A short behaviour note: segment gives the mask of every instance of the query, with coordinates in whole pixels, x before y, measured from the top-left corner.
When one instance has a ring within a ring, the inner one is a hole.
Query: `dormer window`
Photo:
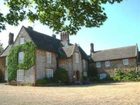
[[[111,63],[110,65],[110,61],[105,61],[105,67],[110,67]]]
[[[19,43],[21,45],[25,43],[25,39],[22,37],[21,36]]]
[[[125,65],[129,65],[129,60],[127,59],[123,59],[123,64]]]
[[[101,68],[101,62],[96,62],[96,68]]]

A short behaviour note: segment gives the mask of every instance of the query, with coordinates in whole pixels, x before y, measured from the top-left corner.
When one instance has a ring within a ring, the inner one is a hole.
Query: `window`
[[[87,71],[83,72],[83,76],[86,77],[87,77],[87,72],[85,72]]]
[[[97,68],[101,68],[101,62],[96,62],[96,66]]]
[[[84,71],[86,68],[86,62],[87,61],[83,60],[83,65]]]
[[[103,73],[99,74],[100,81],[101,80],[102,80],[106,78],[107,76],[107,74],[106,73]]]
[[[6,67],[8,64],[8,55],[6,58]]]
[[[50,52],[47,52],[47,63],[50,64],[51,64],[52,60],[51,62],[52,59],[52,56]]]
[[[105,67],[110,67],[110,61],[105,61]]]
[[[24,52],[19,52],[18,57],[18,63],[20,63],[18,64],[23,63],[24,59]]]
[[[24,70],[17,70],[17,81],[22,81],[20,82],[24,81]]]
[[[20,45],[25,43],[25,41],[23,37],[21,37],[20,40]]]
[[[123,59],[123,63],[124,65],[128,65],[129,64],[129,60],[127,59]]]
[[[53,69],[47,69],[47,76],[46,74],[47,78],[53,78]]]
[[[77,53],[75,53],[75,62],[78,63],[79,63],[79,54]]]

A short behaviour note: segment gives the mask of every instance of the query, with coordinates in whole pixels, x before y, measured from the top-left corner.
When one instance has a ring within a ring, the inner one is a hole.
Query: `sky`
[[[119,47],[123,47],[128,46],[135,45],[137,44],[140,48],[140,0],[123,0],[123,2],[119,4],[116,4],[118,3],[112,5],[108,4],[104,5],[106,14],[107,14],[108,18],[100,28],[83,28],[75,35],[70,36],[70,42],[74,44],[76,43],[80,45],[88,55],[90,52],[90,43],[94,43],[94,49],[95,51],[100,50],[115,48]],[[9,32],[15,33],[14,34],[16,39],[16,37],[21,27],[24,25],[25,27],[32,26],[34,30],[39,31],[37,32],[46,33],[44,34],[50,35],[54,34],[53,31],[46,26],[44,26],[38,22],[32,23],[27,20],[26,20],[22,22],[17,26],[12,26],[6,25],[6,30],[5,30],[0,33],[0,42],[3,43],[3,47],[5,48],[8,44],[8,36]],[[2,11],[6,12],[8,10],[0,4],[0,11]],[[59,38],[59,35],[57,35],[57,38]]]

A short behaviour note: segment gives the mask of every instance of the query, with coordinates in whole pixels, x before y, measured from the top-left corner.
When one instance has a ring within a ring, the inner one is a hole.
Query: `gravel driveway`
[[[90,86],[80,86],[60,87],[40,87],[22,86],[12,86],[1,84],[0,85],[0,105],[140,105],[140,82],[130,82],[128,83],[122,83],[102,84],[98,84]]]

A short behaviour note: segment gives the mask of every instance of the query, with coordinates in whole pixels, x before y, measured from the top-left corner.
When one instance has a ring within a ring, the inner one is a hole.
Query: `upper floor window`
[[[49,52],[47,52],[47,63],[50,64],[51,64],[52,60],[52,54]]]
[[[83,68],[86,69],[86,62],[87,61],[83,60]]]
[[[79,53],[75,53],[75,62],[78,63],[79,63]]]
[[[105,67],[110,67],[110,61],[105,61]]]
[[[97,68],[101,68],[101,62],[96,62],[96,66]]]
[[[24,59],[24,52],[19,52],[18,57],[18,63],[20,63],[18,64],[23,63]]]
[[[129,60],[127,59],[123,59],[123,64],[125,65],[129,65]]]
[[[47,76],[46,74],[47,78],[53,78],[53,69],[47,69]]]
[[[20,45],[25,43],[25,40],[22,36],[20,39]]]

